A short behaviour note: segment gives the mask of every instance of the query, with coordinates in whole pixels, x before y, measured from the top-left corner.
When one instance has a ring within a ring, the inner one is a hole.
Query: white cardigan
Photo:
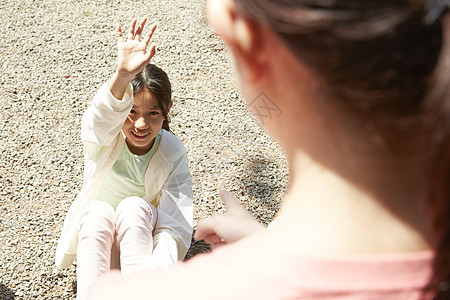
[[[85,207],[96,198],[106,174],[113,165],[126,142],[121,128],[133,105],[132,86],[129,86],[122,100],[115,99],[105,83],[97,93],[91,104],[83,115],[81,137],[84,147],[85,162],[84,167],[84,180],[82,189],[67,213],[62,232],[57,245],[55,263],[60,268],[68,268],[76,257],[78,238],[78,223]],[[145,175],[146,194],[143,198],[158,208],[158,217],[154,233],[154,250],[153,255],[160,266],[168,265],[179,259],[183,259],[190,245],[192,235],[193,211],[192,188],[186,150],[181,141],[171,133],[161,129],[161,136],[160,145],[151,160]]]

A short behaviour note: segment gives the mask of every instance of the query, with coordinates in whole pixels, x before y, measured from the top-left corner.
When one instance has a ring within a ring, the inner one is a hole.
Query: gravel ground
[[[227,188],[263,223],[271,222],[287,185],[287,170],[284,154],[273,140],[267,136],[250,114],[237,89],[224,45],[211,31],[205,20],[205,0],[105,0],[0,0],[0,250],[0,299],[74,299],[76,282],[75,265],[66,270],[58,270],[53,263],[56,244],[68,208],[81,187],[82,177],[82,147],[79,140],[79,130],[82,113],[98,88],[115,69],[116,41],[113,33],[116,22],[127,25],[132,16],[146,16],[159,25],[153,40],[157,43],[157,54],[152,61],[166,70],[173,84],[174,104],[171,114],[173,132],[182,139],[188,150],[193,183],[195,220],[223,212],[224,208],[217,196],[220,189]],[[208,250],[204,244],[195,242],[188,253],[188,257]],[[253,104],[269,99],[253,99]]]

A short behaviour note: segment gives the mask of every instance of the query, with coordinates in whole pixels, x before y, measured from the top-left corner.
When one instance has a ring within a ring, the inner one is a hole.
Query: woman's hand
[[[116,30],[118,41],[118,50],[117,69],[109,83],[109,87],[115,98],[122,99],[128,85],[137,73],[139,73],[150,61],[155,54],[156,50],[156,46],[153,44],[147,49],[151,38],[156,28],[156,24],[152,24],[147,34],[141,39],[143,31],[147,18],[144,17],[139,23],[137,19],[132,19],[126,40],[124,38],[120,24],[117,25]]]
[[[216,216],[206,219],[200,220],[197,225],[197,229],[194,236],[195,240],[204,240],[206,243],[211,244],[212,249],[214,249],[225,244],[234,242],[244,237],[252,234],[258,231],[264,230],[263,225],[258,222],[228,191],[221,191],[220,196],[227,209],[227,214]]]

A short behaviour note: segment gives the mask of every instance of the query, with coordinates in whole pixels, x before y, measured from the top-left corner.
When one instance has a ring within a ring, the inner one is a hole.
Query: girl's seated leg
[[[84,299],[88,288],[93,285],[99,282],[103,275],[110,270],[111,249],[115,234],[115,213],[113,208],[109,203],[98,201],[94,201],[87,206],[80,220],[78,232],[77,267],[77,299]]]
[[[129,197],[120,202],[116,210],[116,224],[117,238],[120,248],[120,263],[122,274],[128,274],[141,269],[146,258],[152,254],[153,248],[153,230],[155,226],[157,217],[157,209],[152,205],[140,197]]]

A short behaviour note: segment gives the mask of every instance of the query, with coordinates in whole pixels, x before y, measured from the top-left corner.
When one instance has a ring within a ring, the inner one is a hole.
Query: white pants
[[[153,230],[155,226],[157,215],[156,207],[139,197],[130,197],[121,201],[115,211],[110,204],[100,201],[95,201],[89,204],[81,216],[78,232],[77,265],[77,299],[84,299],[89,288],[99,282],[105,273],[111,269],[120,269],[123,274],[128,274],[140,269],[147,258],[153,253]]]

